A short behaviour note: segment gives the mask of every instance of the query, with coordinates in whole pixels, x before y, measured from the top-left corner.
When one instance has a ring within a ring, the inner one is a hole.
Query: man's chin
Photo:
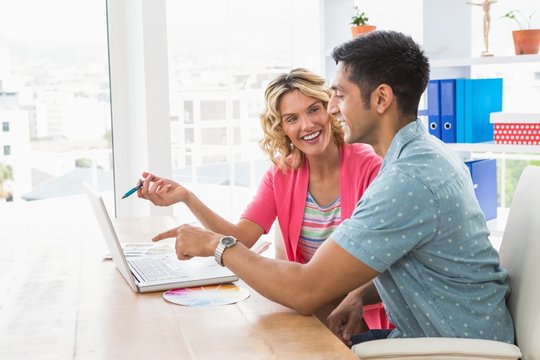
[[[348,131],[348,128],[344,128],[344,139],[345,143],[350,144],[354,143],[354,139],[352,137],[350,133],[350,131]]]

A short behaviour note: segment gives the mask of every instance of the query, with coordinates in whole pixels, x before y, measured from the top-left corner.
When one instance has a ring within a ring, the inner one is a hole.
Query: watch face
[[[224,237],[223,237],[220,242],[226,247],[228,247],[234,244],[236,241],[237,240],[232,237],[228,236]]]

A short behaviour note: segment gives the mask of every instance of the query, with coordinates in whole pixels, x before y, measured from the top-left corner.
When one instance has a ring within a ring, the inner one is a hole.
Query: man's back
[[[390,336],[403,337],[438,336],[484,338],[513,342],[513,326],[505,301],[508,291],[507,272],[499,268],[498,254],[489,242],[484,217],[475,198],[471,180],[464,164],[446,149],[444,144],[428,134],[418,119],[401,129],[392,142],[379,175],[368,189],[354,212],[356,216],[333,235],[341,245],[369,266],[381,273],[374,281],[391,319],[398,329]]]

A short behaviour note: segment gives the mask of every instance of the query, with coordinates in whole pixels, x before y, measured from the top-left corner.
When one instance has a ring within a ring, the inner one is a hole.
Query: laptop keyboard
[[[169,256],[161,258],[151,257],[140,257],[127,259],[129,263],[141,278],[145,281],[152,281],[176,278],[188,277],[189,275],[181,266],[179,261]]]

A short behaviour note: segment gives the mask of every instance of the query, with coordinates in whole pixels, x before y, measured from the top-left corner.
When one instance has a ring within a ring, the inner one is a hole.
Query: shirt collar
[[[399,130],[393,139],[384,160],[382,167],[383,167],[388,163],[394,160],[399,158],[403,148],[410,142],[419,136],[426,133],[426,129],[421,120],[417,118],[416,120],[411,122]]]

